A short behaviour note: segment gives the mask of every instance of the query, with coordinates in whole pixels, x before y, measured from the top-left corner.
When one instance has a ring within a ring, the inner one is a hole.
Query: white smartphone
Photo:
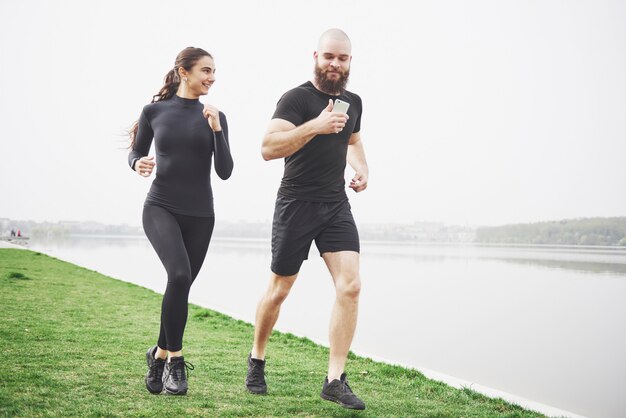
[[[348,109],[350,105],[348,102],[345,102],[339,99],[335,99],[332,112],[346,113],[347,114]]]

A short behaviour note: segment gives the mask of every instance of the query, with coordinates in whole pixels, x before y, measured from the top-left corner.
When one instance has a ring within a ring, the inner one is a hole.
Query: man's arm
[[[328,134],[340,132],[344,127],[347,121],[347,115],[343,113],[332,113],[333,102],[329,98],[329,103],[327,107],[323,109],[319,116],[297,127],[292,123],[286,120],[277,118],[271,120],[267,131],[263,139],[262,148],[261,152],[263,157],[266,161],[279,158],[283,158],[293,154],[299,150],[317,135],[324,134]]]
[[[273,159],[282,158],[291,155],[296,152],[309,142],[317,134],[314,128],[314,119],[297,127],[290,122],[283,119],[271,119],[268,129],[263,139],[262,148],[261,152],[264,160],[268,161]]]
[[[368,184],[369,171],[365,155],[363,144],[360,136],[360,132],[356,132],[351,135],[348,147],[347,158],[348,163],[355,171],[355,175],[348,186],[358,193],[366,189]]]

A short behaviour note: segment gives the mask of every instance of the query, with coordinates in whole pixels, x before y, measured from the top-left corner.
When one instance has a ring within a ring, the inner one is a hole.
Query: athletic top
[[[338,96],[329,95],[316,89],[312,82],[309,81],[285,93],[278,102],[273,118],[284,119],[298,126],[319,116],[323,109],[327,107],[329,99],[338,99],[350,103],[348,111],[349,118],[345,127],[342,131],[336,134],[329,134],[317,135],[303,147],[292,155],[285,157],[284,173],[278,193],[283,196],[307,201],[326,202],[339,201],[347,199],[345,188],[345,170],[348,145],[351,134],[360,131],[362,108],[362,102],[360,97],[352,92],[346,91]]]
[[[211,155],[215,158],[215,170],[219,177],[225,180],[230,177],[233,167],[233,162],[229,147],[227,122],[224,113],[219,113],[222,132],[213,132],[202,112],[203,106],[198,99],[186,99],[175,95],[168,99],[149,104],[144,107],[138,122],[138,129],[133,148],[128,157],[129,164],[133,169],[136,159],[147,156],[154,138],[156,155],[156,175],[145,201],[145,205],[156,205],[178,214],[205,217],[214,216],[213,198],[210,180],[211,164]]]

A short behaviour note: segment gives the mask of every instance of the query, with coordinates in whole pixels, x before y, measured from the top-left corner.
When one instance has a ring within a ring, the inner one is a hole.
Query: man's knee
[[[337,281],[336,291],[338,298],[353,299],[358,299],[361,289],[361,282],[359,277],[357,276],[351,278],[345,278]]]
[[[279,276],[273,273],[267,293],[266,298],[271,305],[279,306],[282,304],[289,294],[290,290],[297,275],[289,276]]]
[[[267,298],[271,305],[277,306],[281,305],[287,297],[289,293],[289,290],[281,289],[274,289],[270,291],[269,290],[267,297]]]

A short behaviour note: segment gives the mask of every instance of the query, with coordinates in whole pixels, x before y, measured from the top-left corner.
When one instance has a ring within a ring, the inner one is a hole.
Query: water
[[[352,347],[355,352],[422,370],[429,370],[460,379],[476,388],[493,388],[535,402],[575,414],[594,417],[626,417],[626,294],[626,250],[603,248],[502,247],[466,245],[411,245],[364,242],[362,246],[361,270],[363,283],[357,332]],[[215,238],[190,295],[191,301],[252,323],[257,303],[268,283],[270,257],[269,242],[254,240],[232,240]],[[166,279],[160,261],[145,238],[103,238],[73,237],[63,241],[31,241],[30,248],[160,292],[164,291]],[[314,247],[282,309],[277,328],[327,344],[327,331],[334,294],[331,278]]]

